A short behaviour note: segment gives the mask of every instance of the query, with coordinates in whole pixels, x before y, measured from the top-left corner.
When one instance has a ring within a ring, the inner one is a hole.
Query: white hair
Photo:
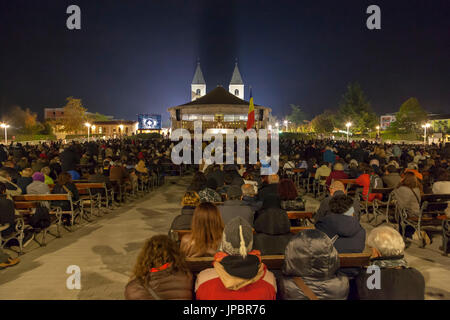
[[[367,245],[378,250],[381,256],[400,256],[404,254],[405,244],[402,237],[398,231],[391,227],[387,226],[381,226],[373,229],[370,233],[367,240]]]

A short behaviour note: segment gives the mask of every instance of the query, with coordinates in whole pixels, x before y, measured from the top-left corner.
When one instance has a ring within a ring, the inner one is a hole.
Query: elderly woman
[[[425,292],[425,281],[423,275],[417,270],[408,266],[404,258],[404,254],[405,244],[400,233],[391,227],[387,226],[381,226],[372,230],[369,235],[367,241],[368,246],[372,248],[372,265],[376,266],[380,269],[379,277],[375,276],[377,271],[370,273],[365,271],[361,272],[356,281],[359,298],[362,300],[423,300]],[[372,284],[374,288],[369,288],[368,284]]]

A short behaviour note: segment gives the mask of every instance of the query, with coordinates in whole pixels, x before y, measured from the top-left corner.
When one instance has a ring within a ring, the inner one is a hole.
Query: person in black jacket
[[[74,146],[69,146],[71,147],[67,147],[60,155],[62,172],[63,171],[67,171],[76,170],[77,165],[79,164],[80,158],[76,151]]]
[[[290,222],[286,213],[284,210],[277,208],[270,208],[263,211],[254,222],[254,228],[256,233],[253,238],[253,249],[260,250],[262,255],[280,255],[284,254],[286,246],[292,237],[290,230]]]
[[[404,254],[405,244],[402,237],[398,231],[388,226],[381,226],[372,230],[369,235],[367,240],[368,246],[372,248],[372,265],[378,267],[380,272],[378,279],[372,280],[374,273],[368,273],[362,270],[356,280],[356,285],[359,299],[364,300],[423,300],[425,297],[425,281],[423,275],[416,269],[409,267],[404,258]],[[368,288],[368,282],[372,284],[374,288]]]
[[[58,177],[56,181],[55,185],[52,191],[52,194],[66,194],[70,193],[73,202],[79,201],[79,195],[78,191],[76,187],[72,181],[70,174],[66,172],[62,172]],[[62,211],[71,211],[72,209],[69,201],[63,200],[55,200],[57,201],[52,201],[52,205],[57,207],[61,207]],[[68,224],[70,219],[69,220],[69,215],[63,215],[63,219],[64,223]]]
[[[341,194],[335,196],[330,200],[329,205],[330,213],[318,220],[315,225],[316,229],[321,231],[328,235],[331,239],[336,236],[338,237],[334,244],[339,253],[359,253],[363,251],[365,247],[365,230],[354,216],[353,199],[347,195]]]
[[[26,194],[26,190],[27,186],[33,182],[33,177],[32,179],[33,171],[31,168],[26,168],[21,172],[21,176],[18,179],[17,184],[20,188],[22,190],[22,194]]]
[[[191,224],[195,208],[200,204],[200,198],[198,194],[194,191],[187,191],[184,195],[181,204],[182,205],[181,214],[175,217],[172,223],[169,231],[169,235],[172,230],[191,230]]]
[[[11,200],[6,198],[6,191],[7,189],[4,183],[0,182],[0,225],[1,231],[2,238],[6,238],[15,232],[16,225],[15,218],[15,213],[14,202]],[[34,238],[34,232],[27,230],[24,235],[23,243],[23,247],[26,247]],[[8,245],[12,245],[9,242]],[[17,242],[16,240],[13,241]]]

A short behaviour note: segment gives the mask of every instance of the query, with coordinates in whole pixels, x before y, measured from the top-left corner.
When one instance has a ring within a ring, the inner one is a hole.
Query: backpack
[[[34,228],[40,229],[44,229],[49,227],[51,223],[49,211],[49,209],[41,204],[42,203],[38,203],[34,214],[30,218],[29,224]]]

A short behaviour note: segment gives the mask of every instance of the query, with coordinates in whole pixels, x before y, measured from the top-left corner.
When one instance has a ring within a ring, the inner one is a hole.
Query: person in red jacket
[[[363,199],[366,200],[367,194],[368,196],[368,201],[371,202],[376,198],[379,200],[382,200],[382,194],[378,193],[370,193],[369,195],[368,195],[371,181],[371,176],[375,174],[374,169],[363,163],[361,163],[360,168],[361,169],[362,169],[364,173],[359,176],[356,180],[355,182],[359,185],[363,187]]]
[[[274,276],[261,261],[260,251],[256,250],[251,251],[253,244],[253,233],[252,228],[247,221],[240,217],[236,217],[229,221],[224,229],[221,247],[221,251],[217,252],[214,257],[213,268],[206,269],[199,273],[195,285],[196,300],[276,300],[276,280]]]
[[[329,187],[331,184],[333,180],[346,179],[348,179],[348,175],[344,172],[344,167],[342,163],[340,162],[336,162],[333,168],[333,170],[328,177],[326,181],[327,186]]]

